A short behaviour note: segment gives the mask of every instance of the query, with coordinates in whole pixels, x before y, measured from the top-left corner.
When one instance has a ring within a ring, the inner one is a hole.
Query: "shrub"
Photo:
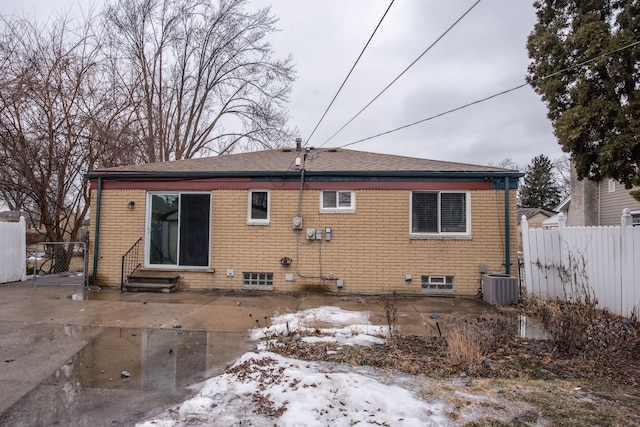
[[[633,350],[629,343],[636,343],[640,334],[640,327],[637,322],[632,319],[625,321],[619,316],[603,310],[597,309],[597,302],[588,296],[573,302],[557,301],[531,297],[527,300],[527,310],[538,318],[550,337],[558,351],[571,356],[581,355],[592,358],[606,358],[609,353]]]

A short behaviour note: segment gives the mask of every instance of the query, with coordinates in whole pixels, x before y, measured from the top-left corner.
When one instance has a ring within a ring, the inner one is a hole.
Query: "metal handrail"
[[[124,290],[125,281],[141,266],[139,259],[139,251],[140,243],[143,239],[141,236],[129,249],[122,257],[121,272],[121,282],[120,289],[122,293]]]

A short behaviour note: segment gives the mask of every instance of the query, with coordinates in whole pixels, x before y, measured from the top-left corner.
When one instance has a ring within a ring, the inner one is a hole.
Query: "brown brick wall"
[[[374,293],[395,291],[404,292],[421,292],[421,275],[455,276],[454,292],[458,295],[475,295],[478,288],[479,264],[485,264],[488,272],[504,271],[504,190],[471,191],[471,239],[409,239],[409,190],[356,190],[356,213],[319,213],[319,190],[308,190],[303,193],[301,212],[303,219],[303,231],[292,230],[292,218],[297,215],[298,190],[271,190],[270,225],[247,225],[247,190],[213,190],[212,197],[211,267],[216,271],[180,270],[182,288],[198,288],[241,289],[243,272],[274,272],[274,290],[283,291],[318,289],[321,283],[319,276],[339,278],[344,281],[343,292]],[[120,279],[121,256],[144,232],[146,208],[146,192],[142,190],[102,190],[100,237],[97,281],[101,286],[118,286]],[[516,213],[514,195],[511,190],[511,275],[517,275],[516,247],[517,243]],[[305,238],[306,228],[322,228],[322,241],[310,241]],[[89,266],[92,271],[95,229],[91,234]],[[290,257],[294,262],[288,267],[280,265],[281,257]],[[335,280],[325,280],[324,285],[331,290],[337,290]],[[325,227],[332,227],[331,241],[325,241]],[[96,209],[92,209],[91,225],[95,224]],[[133,210],[126,209],[129,201],[136,202]],[[293,274],[294,281],[284,280],[287,273]],[[412,274],[413,281],[405,282],[405,274]],[[92,206],[96,207],[95,190],[92,195]],[[227,270],[234,270],[234,277],[227,277]]]

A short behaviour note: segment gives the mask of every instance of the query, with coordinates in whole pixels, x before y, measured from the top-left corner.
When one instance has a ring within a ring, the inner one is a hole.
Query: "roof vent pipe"
[[[302,149],[302,138],[297,138],[295,139],[296,143],[296,151],[301,151]]]

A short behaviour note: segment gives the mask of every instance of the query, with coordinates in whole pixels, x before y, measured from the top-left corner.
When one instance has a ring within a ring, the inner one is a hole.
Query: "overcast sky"
[[[392,86],[346,128],[327,143],[329,138],[378,94],[433,43],[477,1],[399,0],[394,3],[346,85],[318,129],[308,142],[311,146],[336,147],[341,146],[427,118],[521,85],[524,81],[529,60],[526,49],[526,39],[536,21],[532,0],[482,0],[452,29]],[[292,55],[296,65],[297,77],[291,96],[290,108],[291,126],[299,129],[303,140],[307,140],[392,0],[251,0],[250,7],[271,6],[281,31],[269,37],[277,56]],[[536,155],[545,154],[553,160],[563,155],[547,118],[545,105],[530,87],[526,87],[400,131],[348,146],[350,149],[479,164],[497,163],[508,157],[524,168]],[[37,14],[45,17],[55,9],[78,10],[78,0],[0,0],[0,11],[5,14]],[[92,4],[101,5],[105,0],[92,0]]]

